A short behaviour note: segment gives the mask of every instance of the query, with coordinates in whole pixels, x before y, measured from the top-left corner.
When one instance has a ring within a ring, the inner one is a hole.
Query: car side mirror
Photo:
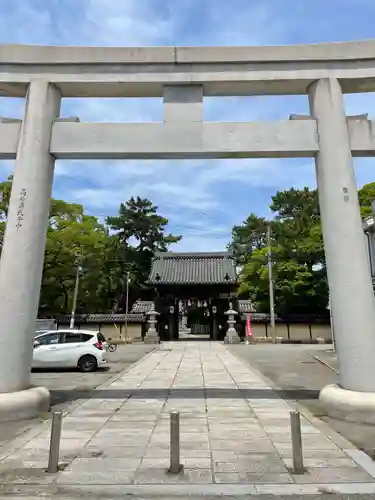
[[[34,341],[34,349],[40,346],[41,345],[39,341],[35,340],[37,341]]]

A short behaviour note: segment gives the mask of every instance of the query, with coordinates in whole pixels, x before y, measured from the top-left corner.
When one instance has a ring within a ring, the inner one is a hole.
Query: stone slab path
[[[167,491],[172,494],[206,491],[210,493],[233,492],[290,494],[295,493],[312,493],[332,490],[344,493],[375,493],[375,468],[369,458],[344,440],[336,440],[306,418],[302,418],[303,447],[307,472],[301,476],[291,473],[292,457],[289,417],[293,404],[279,398],[276,392],[253,370],[238,359],[223,344],[206,342],[180,342],[164,344],[106,386],[98,389],[95,397],[77,404],[76,408],[65,415],[61,443],[61,460],[64,470],[56,474],[46,474],[44,470],[48,460],[50,423],[46,422],[33,431],[0,449],[0,484],[53,486],[56,490],[77,487],[123,486],[121,492]],[[181,459],[184,469],[178,476],[166,473],[169,463],[169,414],[171,410],[179,410],[181,417]]]

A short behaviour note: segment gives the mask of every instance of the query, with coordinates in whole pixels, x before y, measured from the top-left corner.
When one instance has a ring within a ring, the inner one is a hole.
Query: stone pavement
[[[65,494],[70,491],[106,493],[120,487],[121,494],[178,496],[184,494],[257,494],[352,493],[375,493],[375,467],[369,458],[318,421],[313,423],[303,416],[302,427],[306,474],[296,476],[291,472],[292,458],[289,417],[293,404],[279,398],[276,392],[254,371],[237,358],[223,344],[206,342],[166,343],[125,372],[116,376],[91,399],[80,402],[65,415],[61,443],[62,470],[56,474],[44,473],[48,458],[50,423],[46,422],[25,435],[0,448],[0,492],[42,490],[46,493]],[[169,412],[175,408],[181,415],[181,455],[184,471],[177,476],[166,473],[169,463]]]

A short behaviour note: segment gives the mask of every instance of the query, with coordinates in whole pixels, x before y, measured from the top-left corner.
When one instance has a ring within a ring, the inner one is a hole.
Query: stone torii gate
[[[375,125],[363,116],[348,118],[345,114],[343,93],[375,91],[375,41],[277,47],[194,47],[124,48],[0,46],[0,96],[27,97],[23,122],[6,118],[0,122],[0,159],[16,159],[13,184],[0,267],[0,421],[32,416],[49,404],[49,392],[42,388],[30,388],[30,369],[41,281],[55,159],[130,159],[304,157],[315,157],[318,188],[334,328],[340,365],[340,386],[328,386],[321,391],[321,399],[330,414],[374,423],[375,407],[375,303],[360,216],[352,156],[375,156]],[[311,116],[278,122],[240,123],[204,123],[203,118],[203,96],[238,96],[268,94],[309,94]],[[160,123],[115,124],[85,123],[59,116],[61,97],[164,97],[164,121]]]

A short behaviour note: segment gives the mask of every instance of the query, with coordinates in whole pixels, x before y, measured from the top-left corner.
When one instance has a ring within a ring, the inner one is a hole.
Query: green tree
[[[9,176],[5,181],[0,183],[0,249],[2,248],[2,244],[5,230],[6,222],[8,211],[9,204],[12,185],[12,176]]]
[[[235,225],[232,230],[232,242],[228,245],[228,249],[232,251],[239,264],[244,264],[254,250],[263,248],[267,243],[267,221],[265,218],[256,216],[255,214],[251,213],[245,221],[240,225]]]
[[[372,215],[372,203],[375,199],[375,182],[372,182],[363,186],[358,192],[360,208],[362,219]]]
[[[61,200],[52,200],[51,207],[51,213],[47,235],[43,277],[41,290],[40,309],[41,314],[69,313],[71,309],[77,268],[80,267],[80,285],[77,306],[77,310],[94,312],[102,310],[104,304],[103,275],[102,263],[106,257],[106,252],[109,245],[109,236],[104,226],[100,224],[95,217],[85,215],[82,205],[67,203]]]
[[[274,214],[274,219],[268,222],[264,219],[258,218],[252,214],[239,229],[235,225],[232,245],[238,242],[238,235],[246,235],[249,242],[248,249],[242,257],[243,268],[241,274],[241,281],[238,291],[240,295],[250,297],[256,302],[259,311],[267,312],[269,308],[269,301],[266,228],[269,223],[271,227],[271,243],[273,263],[273,272],[276,312],[281,315],[292,313],[320,313],[324,311],[328,300],[328,294],[325,270],[324,250],[321,230],[317,192],[306,188],[299,190],[293,188],[286,191],[278,192],[273,196],[270,208]],[[251,245],[252,241],[257,241],[257,245]],[[261,221],[262,225],[257,224]]]
[[[275,215],[275,219],[272,224],[273,228],[274,238],[281,248],[279,249],[280,257],[285,260],[292,258],[301,264],[309,266],[310,271],[314,266],[321,265],[325,266],[324,248],[320,222],[320,216],[317,190],[310,190],[306,187],[300,190],[294,188],[284,191],[278,191],[272,198],[270,209]]]
[[[132,197],[125,203],[121,203],[119,210],[118,216],[106,218],[106,222],[110,229],[118,239],[119,245],[117,249],[118,260],[122,263],[123,276],[127,272],[131,272],[135,281],[139,284],[143,284],[147,279],[150,269],[151,259],[156,251],[166,251],[171,244],[181,241],[181,236],[176,236],[165,233],[168,220],[157,213],[158,209],[150,200],[138,197]]]
[[[12,185],[12,176],[9,176],[6,180],[0,183],[0,221],[5,222],[7,218],[9,204]]]
[[[300,263],[295,259],[283,259],[283,250],[281,246],[273,248],[273,270],[275,305],[276,313],[282,316],[289,314],[300,314],[321,313],[325,310],[328,299],[324,268],[313,270],[305,264]],[[267,255],[267,248],[255,250],[250,258],[243,268],[241,278],[239,293],[249,297],[256,303],[258,312],[269,312],[269,289]]]

